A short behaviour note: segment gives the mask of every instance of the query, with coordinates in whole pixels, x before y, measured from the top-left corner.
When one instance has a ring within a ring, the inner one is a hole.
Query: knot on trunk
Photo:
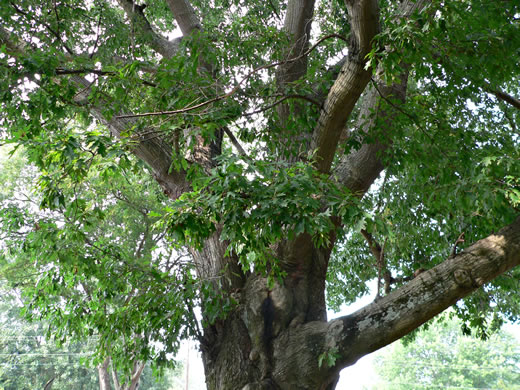
[[[474,286],[475,284],[469,270],[460,268],[461,269],[456,269],[453,274],[456,283],[460,286],[465,288],[469,288]]]

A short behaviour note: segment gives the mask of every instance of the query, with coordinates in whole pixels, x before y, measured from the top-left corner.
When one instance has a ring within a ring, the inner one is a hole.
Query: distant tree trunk
[[[112,388],[110,380],[110,372],[111,372],[115,390],[137,390],[139,383],[140,378],[146,363],[140,362],[135,362],[130,379],[130,380],[122,385],[114,368],[109,368],[111,362],[111,358],[107,358],[102,364],[98,366],[99,380],[100,386],[100,390],[111,390]]]
[[[110,378],[108,370],[109,362],[110,364],[110,360],[108,357],[103,363],[98,366],[98,371],[100,390],[111,390]]]

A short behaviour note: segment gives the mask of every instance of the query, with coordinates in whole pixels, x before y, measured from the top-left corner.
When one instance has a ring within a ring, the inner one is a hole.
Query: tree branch
[[[317,386],[324,382],[324,378],[331,378],[339,373],[342,368],[352,365],[360,358],[385,346],[407,334],[438,314],[500,275],[514,267],[520,265],[520,218],[498,232],[478,241],[453,258],[449,258],[432,269],[421,273],[407,284],[354,313],[328,322],[314,321],[286,331],[280,338],[280,345],[290,346],[283,351],[285,355],[277,357],[279,362],[291,362],[291,356],[298,356],[298,365],[305,366],[321,354],[336,353],[337,359],[333,367],[323,367],[319,374],[312,372],[313,378],[304,380],[316,380]],[[282,364],[272,376],[286,376],[291,370]],[[316,344],[317,340],[322,340],[320,344]],[[306,374],[298,371],[301,376]]]
[[[290,62],[297,61],[306,56],[326,39],[337,38],[345,40],[345,38],[337,34],[329,34],[319,40],[309,49],[297,57],[282,61],[275,62],[265,65],[260,66],[250,71],[241,81],[237,83],[233,89],[226,93],[200,103],[196,104],[176,110],[152,112],[137,114],[120,115],[115,118],[119,119],[124,118],[131,118],[152,116],[171,115],[184,113],[202,108],[206,106],[227,98],[238,92],[243,84],[256,73],[262,70],[268,69]],[[305,100],[311,101],[314,105],[319,105],[319,103],[310,97],[305,97]],[[290,95],[293,97],[300,97],[303,95]]]
[[[193,30],[202,28],[202,25],[195,11],[188,0],[165,0],[179,26],[184,36],[187,36],[191,34]]]
[[[380,245],[373,238],[372,234],[365,230],[366,229],[361,229],[361,233],[367,242],[372,253],[375,259],[378,260],[382,257],[382,249]]]
[[[71,75],[76,74],[80,75],[85,74],[95,74],[101,76],[115,76],[118,74],[113,71],[105,71],[98,69],[87,68],[77,69],[73,69],[57,68],[55,71],[56,75]],[[152,87],[158,87],[155,83],[145,80],[141,79],[140,80],[143,84]]]
[[[135,27],[139,29],[142,35],[149,43],[150,47],[166,58],[171,58],[177,51],[179,47],[179,41],[177,40],[169,41],[155,32],[143,12],[144,7],[136,4],[131,0],[118,0],[119,5],[123,8],[128,17]]]
[[[31,50],[32,49],[29,44],[24,41],[19,39],[13,34],[4,28],[5,27],[0,26],[0,43],[2,43],[6,46],[8,54],[14,57],[19,56],[25,54],[27,50]]]
[[[145,162],[151,167],[155,178],[169,197],[174,199],[190,188],[185,179],[185,173],[182,171],[178,172],[171,169],[172,157],[171,145],[158,136],[151,139],[137,139],[131,146],[132,153]],[[90,112],[98,121],[106,126],[114,136],[122,140],[126,139],[125,132],[135,125],[135,120],[126,118],[120,118],[114,117],[108,120],[104,115],[105,107],[109,107],[109,102],[103,101],[98,102],[97,105],[92,105],[88,100],[91,90],[92,83],[77,74],[71,74],[70,81],[74,83],[79,89],[74,98],[74,103],[80,105],[87,107]],[[9,54],[15,57],[21,57],[29,54],[33,49],[30,45],[18,39],[9,32],[0,26],[0,42],[6,45]]]
[[[38,19],[33,19],[29,17],[29,14],[15,4],[11,0],[10,2],[11,6],[15,9],[16,13],[17,13],[25,17],[28,21],[37,23],[41,25],[47,29],[57,40],[61,45],[67,52],[71,56],[75,55],[74,51],[63,41],[60,35],[59,31],[56,31],[47,23]],[[55,6],[54,9],[57,18],[58,20],[58,16]]]
[[[503,273],[520,264],[520,217],[497,233],[476,242],[456,256],[447,260],[430,270],[423,272],[406,285],[396,290],[387,296],[349,316],[339,319],[345,328],[354,337],[348,343],[354,343],[365,350],[353,353],[368,354],[400,338],[466,296]],[[344,348],[342,362],[346,365],[352,364],[361,356],[355,356]],[[348,347],[345,342],[342,347]]]
[[[369,88],[355,127],[361,129],[361,133],[367,133],[378,124],[379,129],[377,138],[370,143],[365,143],[358,149],[347,155],[343,156],[333,173],[337,180],[356,195],[362,196],[376,179],[384,167],[381,158],[383,153],[387,150],[391,143],[391,136],[393,123],[398,111],[393,104],[388,104],[386,108],[382,109],[381,100],[391,102],[390,98],[403,102],[405,102],[409,67],[405,64],[400,64],[404,70],[397,82],[390,86],[380,82],[378,87]],[[415,2],[411,0],[405,0],[400,6],[400,17],[406,17],[418,10],[422,10],[430,0],[419,0]],[[333,145],[329,140],[328,145],[335,151],[337,143]],[[329,149],[329,158],[333,157],[333,151]],[[341,133],[342,128],[337,128],[335,132]],[[327,166],[322,162],[322,167]]]
[[[352,37],[349,49],[349,55],[338,76],[331,88],[320,115],[317,126],[314,130],[311,146],[311,150],[316,150],[316,168],[321,172],[329,172],[332,162],[341,133],[345,124],[361,94],[370,80],[371,70],[366,69],[365,58],[372,48],[372,40],[379,31],[379,9],[377,0],[362,0],[358,1],[348,0],[346,2],[351,25]]]
[[[231,142],[235,147],[238,151],[241,156],[247,156],[247,154],[232,132],[231,131],[226,125],[223,129],[224,129],[224,131],[229,138]]]
[[[499,100],[503,101],[520,110],[520,99],[518,99],[497,88],[491,88],[488,84],[484,89],[496,96]]]
[[[315,0],[290,0],[287,5],[287,9],[284,24],[284,30],[289,34],[290,38],[289,46],[286,54],[287,58],[299,58],[294,61],[284,63],[279,70],[277,74],[277,82],[281,85],[294,81],[300,78],[305,74],[307,67],[307,56],[301,56],[307,49],[310,37],[311,25],[314,9]]]

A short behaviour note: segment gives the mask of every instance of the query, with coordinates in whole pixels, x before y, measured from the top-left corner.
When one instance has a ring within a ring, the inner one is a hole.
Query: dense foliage
[[[45,335],[47,326],[42,322],[28,323],[21,315],[21,301],[3,288],[0,288],[0,348],[2,359],[0,366],[0,389],[5,390],[33,389],[56,388],[67,390],[88,390],[99,388],[97,368],[85,364],[94,350],[97,341],[92,339],[74,343],[66,343],[62,345],[56,345],[52,340],[48,340]],[[153,374],[149,364],[144,370],[140,379],[139,388],[145,390],[166,390],[171,388],[173,376],[179,377],[179,372],[170,371],[159,380]]]
[[[18,150],[9,157],[8,149],[2,148],[1,162],[3,187],[0,192],[2,210],[2,274],[12,286],[22,291],[25,304],[24,311],[28,319],[45,318],[49,326],[40,335],[64,344],[67,340],[83,340],[94,336],[96,341],[90,344],[90,352],[85,361],[94,356],[97,362],[109,357],[123,361],[127,355],[145,362],[151,359],[149,354],[135,356],[140,337],[135,335],[153,331],[146,323],[138,322],[146,306],[153,313],[163,312],[163,304],[184,306],[183,296],[178,297],[175,267],[184,264],[189,269],[189,265],[179,253],[164,246],[156,251],[165,236],[153,228],[156,218],[149,214],[161,210],[162,193],[150,181],[141,180],[129,170],[124,176],[112,175],[108,181],[103,176],[91,177],[87,184],[71,187],[66,195],[75,197],[74,204],[70,210],[56,207],[46,212],[39,209],[41,196],[32,192],[32,185],[38,177],[38,171],[28,163],[25,151]],[[167,349],[159,347],[161,356],[174,351],[179,344],[180,323],[169,329],[168,324],[157,324],[155,331],[169,330],[171,338]],[[130,333],[117,331],[127,327],[128,321],[136,322]],[[194,294],[184,289],[184,294]]]
[[[208,356],[224,346],[225,321],[242,320],[252,344],[268,343],[290,324],[324,320],[325,287],[328,306],[337,309],[367,293],[367,282],[377,277],[379,296],[408,283],[418,269],[429,269],[458,254],[463,247],[510,224],[518,217],[520,206],[520,92],[520,4],[516,1],[463,0],[459,1],[338,1],[148,0],[145,5],[130,0],[60,1],[21,0],[1,2],[0,14],[0,139],[24,152],[9,168],[19,172],[0,171],[0,223],[2,271],[11,284],[23,291],[26,316],[49,320],[49,334],[59,341],[98,336],[96,363],[109,356],[128,371],[134,361],[153,361],[160,366],[169,362],[182,339],[197,337]],[[520,319],[519,268],[507,271],[453,308],[464,324],[485,336],[489,328]],[[289,286],[292,307],[262,323],[263,331],[257,331],[245,313],[255,302],[253,287],[265,276],[268,295],[275,286]],[[267,377],[251,365],[252,377]],[[212,354],[206,369],[218,360]]]

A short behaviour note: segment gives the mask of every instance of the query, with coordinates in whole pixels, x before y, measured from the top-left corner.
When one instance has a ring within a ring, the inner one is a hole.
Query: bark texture
[[[340,369],[355,363],[358,359],[400,338],[501,274],[520,264],[520,217],[510,225],[498,232],[476,242],[454,257],[419,275],[407,284],[353,314],[330,321],[307,321],[305,309],[295,304],[303,297],[295,297],[295,293],[305,293],[286,286],[277,285],[271,290],[267,289],[265,279],[252,275],[245,284],[240,297],[240,306],[234,314],[218,326],[219,342],[213,345],[214,349],[204,351],[209,389],[334,389]],[[318,365],[319,357],[334,353],[339,357],[332,367]]]
[[[227,243],[221,239],[220,228],[198,249],[190,248],[198,278],[220,282],[221,293],[232,295],[239,303],[225,319],[205,323],[200,340],[208,390],[334,389],[341,369],[354,363],[360,358],[400,338],[499,275],[520,264],[520,218],[499,232],[476,242],[458,255],[419,275],[407,284],[351,315],[327,322],[325,302],[325,277],[335,237],[331,232],[328,247],[315,247],[309,234],[303,233],[291,240],[285,239],[272,245],[282,269],[287,275],[283,282],[269,286],[266,278],[252,270],[244,272],[235,256],[226,256]],[[314,152],[314,168],[329,175],[361,199],[387,164],[386,154],[391,146],[397,111],[385,101],[402,102],[406,100],[409,64],[402,64],[403,72],[393,86],[382,83],[367,65],[367,55],[373,48],[374,38],[381,28],[378,0],[344,0],[351,31],[348,53],[339,63],[327,96],[320,97],[322,104],[316,126],[294,136],[306,153]],[[277,68],[276,85],[281,94],[293,81],[306,77],[307,57],[301,55],[308,49],[315,4],[314,0],[288,0],[283,27],[290,40],[284,51],[287,61]],[[170,140],[159,136],[151,138],[133,134],[131,151],[149,166],[156,180],[171,199],[176,199],[191,188],[184,171],[172,170],[172,146]],[[75,73],[70,79],[78,90],[73,103],[88,108],[92,116],[106,126],[114,137],[123,140],[128,129],[141,124],[144,134],[149,130],[141,119],[104,115],[104,108],[110,101],[89,101],[93,83]],[[178,51],[178,41],[170,41],[156,32],[140,6],[129,0],[117,0],[138,34],[145,36],[150,49],[163,58],[171,58]],[[204,28],[203,20],[188,0],[166,0],[166,4],[184,36],[195,35]],[[188,160],[208,170],[216,165],[221,148],[223,129],[217,129],[212,140],[197,139],[198,147]],[[362,96],[363,102],[355,125],[363,145],[348,154],[342,156],[337,150],[347,122]],[[22,57],[35,48],[0,26],[0,42],[12,57]],[[423,12],[430,0],[403,0],[395,9],[395,18],[407,18],[415,12]],[[277,106],[279,117],[277,127],[282,129],[289,118],[300,113],[297,104],[291,111],[287,104]],[[100,390],[109,390],[108,360],[99,366]],[[200,56],[197,71],[212,76],[219,70]],[[137,365],[129,389],[135,389],[143,366]],[[289,163],[302,159],[299,154],[287,157],[279,156]],[[217,74],[214,87],[217,94],[227,89],[219,83]],[[511,101],[504,93],[497,93],[498,98]],[[289,141],[290,136],[282,132],[281,141]],[[332,216],[334,224],[341,225],[339,218]]]

